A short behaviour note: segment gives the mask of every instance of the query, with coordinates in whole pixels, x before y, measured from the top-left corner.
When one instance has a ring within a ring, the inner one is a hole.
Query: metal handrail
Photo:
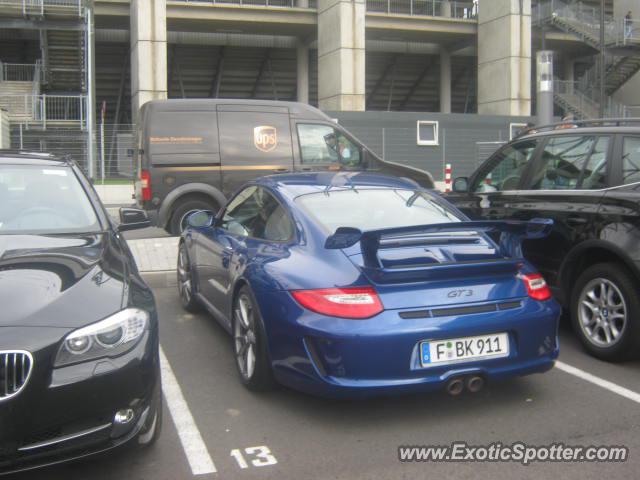
[[[37,68],[37,64],[12,63],[8,63],[0,61],[0,81],[33,81],[36,75],[35,71]]]
[[[466,19],[476,19],[478,14],[478,2],[471,0],[366,0],[366,6],[367,12],[376,13],[384,13],[394,15],[427,16]]]
[[[21,12],[23,16],[36,15],[43,16],[49,13],[62,13],[64,12],[75,13],[79,16],[83,15],[87,0],[0,0],[0,7],[11,7]]]
[[[87,100],[86,95],[49,95],[45,94],[37,95],[0,95],[0,105],[7,106],[11,115],[16,115],[28,121],[41,123],[46,127],[47,122],[78,122],[84,130],[86,127],[86,120]]]
[[[300,8],[317,9],[316,0],[175,0],[187,3],[204,3],[218,5],[236,5],[244,7],[270,7],[293,8]]]

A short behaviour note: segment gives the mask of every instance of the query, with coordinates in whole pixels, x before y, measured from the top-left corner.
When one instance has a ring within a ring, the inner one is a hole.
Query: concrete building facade
[[[37,127],[44,131],[33,135],[33,141],[49,136],[47,147],[59,136],[47,132],[56,124],[88,133],[91,142],[100,140],[89,117],[114,128],[107,135],[107,161],[115,157],[119,139],[131,134],[139,107],[152,98],[239,98],[299,100],[332,112],[386,111],[431,114],[477,114],[501,117],[528,118],[536,113],[535,57],[538,50],[554,50],[555,114],[587,118],[599,116],[598,58],[605,50],[607,116],[619,116],[636,104],[640,87],[640,28],[623,29],[620,22],[629,10],[640,21],[640,8],[635,0],[605,0],[606,38],[604,48],[599,43],[600,0],[92,0],[5,0],[0,6],[0,78],[0,106],[8,107],[13,137],[25,140]],[[20,73],[25,65],[40,73],[12,79],[6,72]],[[87,60],[87,38],[91,43],[94,61]],[[90,15],[91,35],[85,34],[87,21]]]

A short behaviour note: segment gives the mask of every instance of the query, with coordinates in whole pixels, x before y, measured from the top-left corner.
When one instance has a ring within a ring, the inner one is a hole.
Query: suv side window
[[[229,205],[224,214],[220,227],[234,235],[249,237],[271,241],[287,241],[293,236],[293,225],[283,206],[268,192],[263,188],[251,185],[239,193]]]
[[[532,177],[529,189],[540,190],[594,189],[603,188],[606,184],[606,165],[609,142],[609,137],[599,137],[591,135],[564,135],[549,138],[541,154],[540,159]]]
[[[517,188],[523,172],[528,162],[532,157],[538,143],[536,139],[532,139],[503,147],[494,157],[493,161],[490,163],[489,170],[480,175],[476,180],[471,190],[477,193],[481,193],[512,190]]]
[[[640,182],[640,137],[624,137],[623,148],[622,184],[628,184],[638,182]]]
[[[361,155],[359,147],[346,137],[344,134],[330,126],[321,124],[298,124],[297,128],[300,147],[301,164],[323,164],[340,163],[348,167],[355,167],[360,165],[361,161]]]

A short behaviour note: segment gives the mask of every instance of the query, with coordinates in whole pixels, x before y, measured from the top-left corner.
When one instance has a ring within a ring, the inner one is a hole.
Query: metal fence
[[[15,81],[32,82],[36,77],[36,70],[39,66],[36,64],[8,63],[0,62],[0,81]]]
[[[79,123],[82,129],[86,128],[86,101],[87,99],[85,95],[45,95],[35,96],[34,102],[34,121],[38,121],[46,124],[48,122],[75,122]]]
[[[623,109],[623,115],[621,115],[625,118],[640,118],[640,106],[624,106]]]
[[[135,125],[127,124],[98,124],[97,129],[96,147],[97,155],[97,162],[96,175],[98,179],[125,178],[133,178],[135,171],[133,161],[133,157],[135,145]]]
[[[0,0],[0,9],[9,9],[20,13],[24,16],[31,15],[38,15],[43,16],[46,14],[83,15],[87,0]]]
[[[313,9],[317,8],[317,4],[316,0],[176,0],[179,1],[193,3],[201,3],[225,5],[254,6],[274,7],[297,8],[306,8]]]
[[[366,4],[368,12],[375,12],[391,14],[444,17],[466,19],[473,19],[477,18],[478,9],[477,2],[470,0],[367,0]]]
[[[11,127],[11,148],[49,152],[60,155],[69,155],[87,173],[88,159],[87,148],[88,132],[77,127],[79,126],[59,124],[45,129],[41,124],[14,123]],[[135,144],[135,127],[130,124],[107,124],[98,126],[93,145],[97,153],[95,169],[97,179],[115,179],[132,178],[134,174],[133,155]]]
[[[508,126],[494,130],[483,127],[439,128],[438,144],[433,146],[417,146],[416,128],[356,128],[348,125],[347,129],[377,154],[386,160],[419,168],[430,172],[436,181],[442,181],[444,177],[444,168],[447,163],[451,164],[454,177],[467,176],[474,172],[478,165],[505,142],[509,140],[509,130]],[[478,148],[479,142],[484,147]]]
[[[12,121],[41,124],[46,128],[48,123],[62,122],[78,124],[81,129],[86,129],[86,116],[87,100],[85,95],[0,95],[0,107],[8,111]]]

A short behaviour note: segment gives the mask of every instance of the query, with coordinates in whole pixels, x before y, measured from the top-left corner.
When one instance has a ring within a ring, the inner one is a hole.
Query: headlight
[[[113,357],[123,354],[132,348],[147,328],[149,320],[149,314],[145,311],[134,308],[128,308],[94,324],[79,329],[69,334],[64,340],[58,352],[55,363],[55,367],[86,361],[103,357]]]

